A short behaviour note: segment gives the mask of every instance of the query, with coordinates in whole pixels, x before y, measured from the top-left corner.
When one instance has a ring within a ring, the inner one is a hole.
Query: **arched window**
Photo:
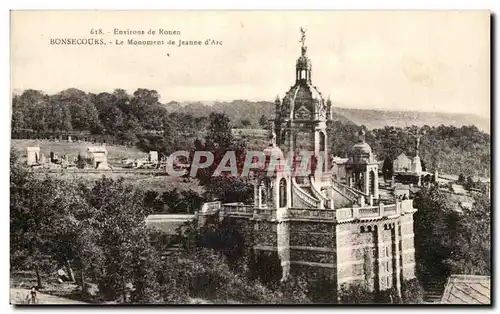
[[[284,130],[282,133],[281,139],[280,143],[283,144],[285,144],[287,139],[288,130]]]
[[[260,198],[262,206],[266,207],[271,205],[272,199],[271,190],[271,186],[270,182],[268,178],[265,178],[261,180],[259,190],[260,188]]]
[[[319,132],[319,150],[323,152],[326,150],[325,143],[326,142],[325,138],[325,134],[323,132]]]
[[[319,132],[319,150],[321,154],[323,159],[322,162],[322,171],[326,172],[327,162],[327,156],[325,156],[326,148],[326,138],[324,133],[323,132]]]
[[[279,196],[280,194],[279,203],[279,207],[282,208],[287,206],[287,184],[285,179],[283,177],[280,181],[279,190]]]

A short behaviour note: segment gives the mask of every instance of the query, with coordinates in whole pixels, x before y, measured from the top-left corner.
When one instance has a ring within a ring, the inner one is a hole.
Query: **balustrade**
[[[244,214],[252,215],[254,211],[254,206],[252,205],[229,204],[223,204],[222,207],[224,213],[231,214],[241,214],[246,215]]]
[[[292,208],[285,210],[280,218],[315,219],[324,219],[331,220],[335,219],[339,221],[361,218],[371,218],[395,215],[402,213],[415,211],[412,200],[406,200],[386,205],[382,203],[377,206],[372,206],[348,208],[341,208],[336,210],[326,209],[308,209]],[[276,219],[277,214],[277,210],[268,208],[257,209],[252,205],[246,205],[239,203],[221,204],[221,202],[211,202],[203,204],[201,213],[215,213],[222,210],[223,213],[238,216],[264,216],[267,218]]]
[[[379,210],[382,208],[378,207],[361,207],[363,208],[359,208],[359,216],[361,217],[365,217],[380,216],[381,211]]]
[[[311,210],[303,209],[289,209],[284,217],[285,218],[295,218],[299,219],[304,218],[325,219],[333,219],[335,218],[334,214],[336,213],[332,210],[312,209]]]
[[[215,201],[217,202],[208,202],[203,204],[201,210],[202,213],[206,213],[213,212],[220,210],[222,205],[220,201]]]
[[[397,208],[397,204],[390,204],[392,205],[388,205],[384,206],[384,210],[383,213],[385,216],[390,215],[394,215],[398,213]]]

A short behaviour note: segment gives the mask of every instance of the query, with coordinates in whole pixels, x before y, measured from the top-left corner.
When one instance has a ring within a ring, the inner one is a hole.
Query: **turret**
[[[279,97],[277,94],[275,101],[275,115],[277,119],[280,116],[281,112],[281,102]]]
[[[326,117],[327,121],[331,121],[332,119],[332,111],[331,113],[332,108],[332,104],[329,96],[328,99],[326,103]]]
[[[312,67],[309,59],[306,55],[307,51],[307,46],[305,46],[305,42],[306,36],[305,30],[301,29],[302,36],[300,42],[302,43],[301,50],[301,55],[298,59],[296,65],[296,84],[311,84],[311,71]]]

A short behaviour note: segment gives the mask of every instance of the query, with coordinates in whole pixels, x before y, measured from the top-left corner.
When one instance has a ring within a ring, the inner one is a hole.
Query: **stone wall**
[[[231,218],[232,223],[236,224],[244,236],[248,252],[252,251],[255,256],[263,254],[280,266],[273,267],[273,278],[279,278],[282,274],[303,275],[311,281],[328,278],[332,280],[339,289],[342,284],[367,284],[370,290],[386,290],[396,285],[398,281],[407,280],[415,277],[415,259],[414,250],[413,219],[412,214],[405,214],[398,218],[390,219],[366,221],[360,221],[338,224],[330,222],[317,220],[289,220],[280,222],[269,220],[256,220],[245,218]],[[396,265],[400,262],[400,268]],[[252,262],[256,262],[255,257]]]
[[[314,247],[335,248],[335,238],[334,225],[330,223],[314,222],[291,221],[289,224],[290,228],[290,246],[309,246]]]
[[[275,222],[268,221],[262,220],[264,221],[254,221],[253,232],[253,242],[254,246],[269,246],[277,248],[277,223]]]
[[[415,260],[414,237],[413,214],[406,214],[401,217],[400,225],[401,223],[401,246],[402,272],[402,276],[401,280],[409,280],[415,277]]]

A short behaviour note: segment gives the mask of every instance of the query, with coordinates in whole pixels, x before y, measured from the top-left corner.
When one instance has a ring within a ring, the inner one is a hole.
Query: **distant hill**
[[[231,120],[234,126],[238,128],[261,128],[258,122],[262,115],[266,116],[269,119],[273,119],[275,114],[275,107],[273,102],[262,101],[256,102],[245,100],[236,100],[229,102],[214,102],[210,101],[198,102],[170,102],[165,105],[168,111],[175,112],[183,112],[198,117],[207,116],[212,112],[225,113]],[[354,122],[335,112],[333,114],[333,118],[342,122],[345,124],[355,124]],[[248,126],[241,125],[241,121],[247,120],[252,124]]]
[[[490,133],[490,121],[488,119],[471,114],[458,114],[438,113],[411,111],[390,111],[366,109],[354,109],[335,107],[333,110],[333,119],[341,122],[345,124],[365,125],[369,129],[381,128],[388,125],[398,127],[402,127],[414,125],[419,126],[427,125],[432,126],[447,125],[451,125],[459,127],[463,125],[476,125],[480,130]],[[165,105],[167,109],[172,112],[182,112],[191,114],[194,116],[207,116],[212,112],[225,113],[237,128],[260,128],[258,121],[263,114],[271,120],[274,116],[274,103],[265,101],[256,102],[245,100],[235,100],[230,102],[215,102],[211,101],[201,102],[182,102],[184,103],[170,102]],[[248,126],[240,125],[242,120],[247,120],[252,124]]]
[[[458,127],[465,125],[474,125],[479,129],[488,133],[490,132],[490,120],[476,115],[470,114],[433,113],[429,112],[407,111],[391,111],[364,109],[358,109],[338,108],[338,107],[333,110],[347,119],[359,125],[365,125],[369,129],[381,128],[388,125],[398,127],[404,127],[414,125],[418,126],[429,125],[427,126],[452,125]]]

